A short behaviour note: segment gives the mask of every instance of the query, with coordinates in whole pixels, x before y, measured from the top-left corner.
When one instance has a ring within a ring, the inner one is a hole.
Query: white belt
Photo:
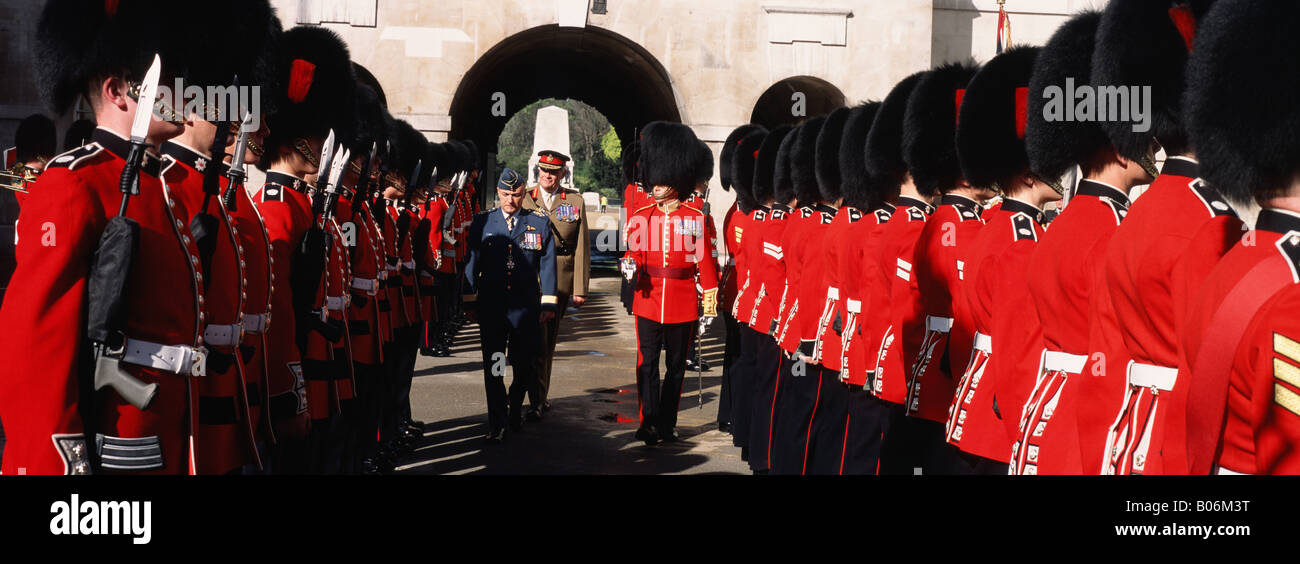
[[[846,300],[846,307],[848,312],[853,313],[861,313],[861,302],[858,300],[848,299],[850,300]]]
[[[944,333],[950,332],[953,324],[953,318],[947,317],[927,316],[926,323],[926,327],[928,331]]]
[[[122,361],[139,366],[150,367],[182,376],[205,376],[207,352],[203,347],[194,347],[182,345],[162,345],[128,338],[126,339]]]
[[[834,287],[828,287],[827,292],[827,300],[839,300],[839,293],[838,288]]]
[[[377,272],[377,280],[388,280],[388,269],[384,269]]]
[[[347,307],[349,301],[347,296],[328,296],[326,299],[326,309],[329,311],[340,311]]]
[[[974,339],[973,348],[980,351],[991,355],[992,349],[992,343],[991,336],[976,332],[974,335]]]
[[[391,266],[386,266],[386,271],[389,272],[399,272],[400,268],[397,266],[393,266],[389,265]]]
[[[240,324],[220,325],[214,325],[208,324],[204,330],[204,342],[209,345],[218,346],[238,346],[242,339],[243,329]]]
[[[1220,475],[1252,475],[1248,474],[1234,471],[1221,467],[1218,467],[1215,472],[1215,474]]]
[[[405,261],[401,263],[403,267],[412,270],[414,270],[417,264],[413,261]]]
[[[254,315],[242,314],[240,323],[244,330],[245,334],[259,334],[264,332],[270,315]]]
[[[1056,371],[1074,374],[1081,374],[1088,359],[1088,355],[1078,355],[1057,351],[1045,350],[1044,355],[1044,369],[1047,371]]]
[[[1174,386],[1178,373],[1177,369],[1134,362],[1130,361],[1128,368],[1128,381],[1131,386],[1139,388],[1155,388],[1162,391],[1170,391]]]
[[[368,279],[353,277],[351,281],[351,286],[353,289],[362,290],[372,296],[376,294],[378,285],[376,279]]]

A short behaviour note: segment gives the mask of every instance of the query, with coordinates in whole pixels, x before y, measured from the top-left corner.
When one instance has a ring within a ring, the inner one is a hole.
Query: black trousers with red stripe
[[[742,327],[726,308],[721,308],[720,316],[725,325],[725,343],[717,421],[720,427],[733,424],[735,417],[735,393],[733,380],[734,374],[732,367],[741,353],[740,331]]]
[[[822,383],[820,367],[789,356],[782,358],[779,385],[774,411],[771,448],[771,473],[782,475],[800,475],[805,473],[806,456],[812,417],[817,405],[818,396]]]
[[[841,381],[839,372],[818,366],[819,378],[819,386],[814,409],[809,418],[808,432],[805,439],[804,474],[823,475],[839,475],[844,457],[849,394],[848,386]]]
[[[752,470],[761,472],[771,470],[774,449],[773,432],[775,422],[780,415],[775,408],[780,392],[780,383],[784,376],[783,354],[775,340],[766,334],[747,329],[753,344],[753,354],[747,372],[740,377],[747,379],[746,390],[750,402],[749,437],[749,465]]]
[[[848,393],[844,453],[840,474],[849,475],[876,475],[881,468],[882,451],[886,436],[890,435],[891,412],[890,405],[876,398],[867,390],[860,387],[850,387]]]
[[[685,371],[686,355],[697,326],[696,322],[665,324],[637,316],[636,323],[638,346],[638,363],[636,371],[640,408],[640,427],[654,427],[662,437],[675,427]],[[666,371],[661,383],[659,371],[659,354],[662,349],[665,353]]]
[[[758,333],[752,330],[747,325],[737,324],[737,331],[740,344],[738,353],[728,368],[730,375],[730,394],[732,433],[733,445],[747,450],[750,443],[750,433],[752,414],[752,388],[754,384],[754,359],[756,352]],[[743,449],[742,456],[748,451]],[[724,376],[724,383],[728,376]]]

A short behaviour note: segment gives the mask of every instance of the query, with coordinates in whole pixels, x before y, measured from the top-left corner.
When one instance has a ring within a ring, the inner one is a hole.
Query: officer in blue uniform
[[[522,408],[524,397],[537,376],[532,356],[539,354],[541,326],[556,316],[556,253],[547,216],[539,211],[523,209],[522,202],[525,197],[525,178],[507,167],[497,183],[498,207],[477,214],[472,223],[467,241],[469,252],[463,298],[466,312],[479,323],[489,416],[488,442],[499,443],[504,439],[507,416],[507,395],[504,383],[506,359],[513,368],[514,377],[509,392],[508,414],[511,431],[519,431],[523,425]]]

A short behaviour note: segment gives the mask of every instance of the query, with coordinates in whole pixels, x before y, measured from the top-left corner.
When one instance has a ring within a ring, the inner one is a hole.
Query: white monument
[[[571,150],[569,134],[569,115],[566,109],[555,106],[546,106],[537,111],[532,153],[529,160],[528,175],[528,185],[536,185],[537,178],[538,153],[543,150],[557,151],[571,157],[566,166],[566,172],[560,183],[563,188],[573,188],[573,177],[574,163]]]

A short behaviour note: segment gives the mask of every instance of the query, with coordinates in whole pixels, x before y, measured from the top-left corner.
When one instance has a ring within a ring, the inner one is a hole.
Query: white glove
[[[699,318],[697,329],[697,335],[703,336],[707,331],[713,321],[716,318],[712,316],[705,316]]]
[[[619,262],[621,272],[626,280],[631,281],[636,271],[637,267],[635,260],[630,258],[622,258]]]

